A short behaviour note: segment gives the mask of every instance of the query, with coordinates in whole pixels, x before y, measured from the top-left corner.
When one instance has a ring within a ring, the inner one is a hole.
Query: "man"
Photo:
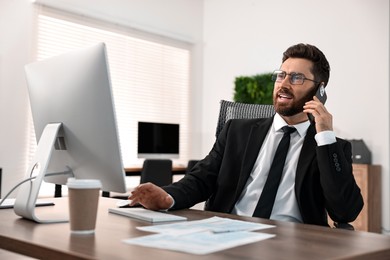
[[[282,127],[287,125],[294,128],[293,133],[288,134],[291,139],[286,158],[275,199],[271,206],[271,211],[264,217],[272,219],[327,226],[327,213],[335,222],[346,223],[355,220],[363,206],[363,200],[352,173],[351,146],[349,142],[335,137],[332,124],[332,116],[315,95],[317,88],[326,86],[329,79],[330,69],[327,59],[321,51],[314,46],[306,44],[297,44],[284,51],[281,68],[273,73],[275,81],[273,96],[276,113],[274,117],[265,119],[240,119],[228,121],[209,154],[194,167],[191,172],[178,182],[162,188],[149,183],[140,185],[134,190],[129,198],[132,206],[138,203],[147,208],[155,210],[187,208],[206,200],[205,210],[249,216],[264,216],[256,212],[262,210],[263,206],[258,206],[260,197],[268,194],[267,180],[278,144],[283,135]],[[308,113],[315,119],[312,125],[308,119]]]

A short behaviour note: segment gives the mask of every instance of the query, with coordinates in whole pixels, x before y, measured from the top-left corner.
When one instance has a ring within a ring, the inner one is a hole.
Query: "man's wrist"
[[[173,197],[169,194],[167,196],[171,198],[172,202],[172,203],[168,208],[160,210],[163,211],[167,211],[171,209],[175,204],[175,201]]]

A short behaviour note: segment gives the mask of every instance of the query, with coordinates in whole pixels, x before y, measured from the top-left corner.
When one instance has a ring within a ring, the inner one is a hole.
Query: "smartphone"
[[[325,104],[326,100],[327,100],[327,96],[324,85],[322,83],[318,88],[315,95],[320,101],[321,103]],[[311,123],[315,124],[314,120],[314,116],[313,118],[312,114],[308,113],[308,117]]]

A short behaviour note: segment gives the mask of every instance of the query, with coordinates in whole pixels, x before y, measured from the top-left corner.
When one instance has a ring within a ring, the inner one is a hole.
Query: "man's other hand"
[[[173,198],[166,192],[161,188],[149,182],[147,183],[141,184],[134,189],[128,199],[131,200],[130,206],[133,206],[137,204],[141,204],[144,207],[151,210],[167,210],[172,206],[173,202]]]

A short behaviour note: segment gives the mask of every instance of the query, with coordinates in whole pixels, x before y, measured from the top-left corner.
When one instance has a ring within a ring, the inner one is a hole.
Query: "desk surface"
[[[0,216],[0,248],[38,258],[55,259],[168,259],[199,259],[199,256],[186,254],[179,252],[149,248],[124,244],[121,240],[132,237],[141,236],[150,234],[136,229],[137,226],[149,225],[149,223],[132,219],[109,213],[107,208],[115,206],[116,199],[100,198],[99,211],[95,236],[70,236],[69,223],[49,224],[37,224],[31,221],[22,219],[15,215],[12,209],[2,209]],[[276,228],[268,229],[261,232],[276,234],[274,238],[222,251],[204,256],[208,259],[326,259],[332,258],[343,259],[351,258],[358,259],[390,259],[390,236],[357,231],[340,230],[316,226],[274,221],[194,210],[181,210],[173,212],[178,215],[185,216],[190,220],[207,218],[215,215],[269,224],[275,224]],[[37,208],[37,213],[50,215],[67,214],[67,198],[55,198],[55,206]]]

